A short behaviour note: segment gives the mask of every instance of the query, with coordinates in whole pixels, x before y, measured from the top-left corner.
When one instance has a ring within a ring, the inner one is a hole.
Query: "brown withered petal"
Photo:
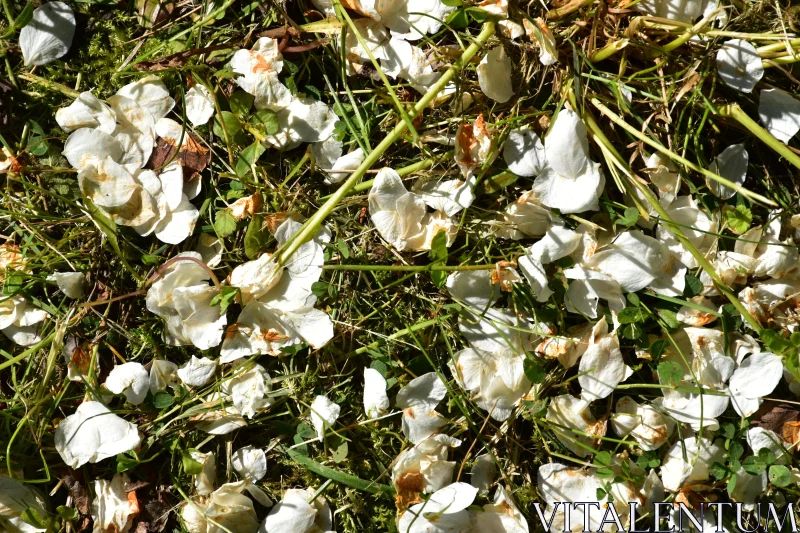
[[[772,431],[781,436],[783,439],[792,444],[796,443],[800,435],[800,410],[789,404],[779,404],[778,402],[766,400],[755,414],[751,423],[751,426],[761,427]]]

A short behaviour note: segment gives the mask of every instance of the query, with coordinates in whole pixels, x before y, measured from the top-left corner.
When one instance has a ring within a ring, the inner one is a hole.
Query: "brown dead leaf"
[[[145,168],[159,170],[172,160],[177,159],[183,170],[184,181],[188,182],[198,176],[207,166],[210,162],[211,158],[210,150],[203,146],[199,138],[187,130],[185,138],[177,157],[174,157],[176,148],[171,142],[161,137],[157,138],[155,147]]]
[[[73,524],[78,533],[83,533],[92,529],[92,522],[89,495],[84,485],[72,475],[68,474],[61,478],[73,500],[73,503],[80,516],[78,520]]]
[[[791,444],[796,444],[800,438],[800,410],[789,404],[779,404],[778,402],[766,400],[762,405],[753,418],[751,425],[771,430],[780,436],[787,442]]]
[[[241,198],[235,201],[229,208],[231,215],[239,221],[252,216],[259,212],[262,207],[262,196],[257,192],[249,196]]]

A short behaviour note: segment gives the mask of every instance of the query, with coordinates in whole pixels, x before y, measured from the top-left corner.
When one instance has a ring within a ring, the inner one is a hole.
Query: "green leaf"
[[[243,149],[240,153],[236,163],[236,174],[240,177],[244,177],[251,171],[252,167],[259,159],[266,149],[259,140]],[[238,182],[233,182],[233,184]]]
[[[668,342],[664,339],[656,339],[651,345],[649,349],[650,356],[654,361],[658,361],[661,357],[665,351],[668,346]]]
[[[237,116],[230,112],[226,111],[221,112],[222,121],[219,115],[216,116],[212,130],[215,135],[221,139],[225,139],[225,132],[222,127],[223,122],[231,143],[236,135],[241,132],[241,124]]]
[[[777,459],[775,455],[772,451],[767,448],[761,448],[758,453],[758,457],[759,461],[766,465],[771,465],[775,463]]]
[[[742,467],[744,471],[752,475],[761,475],[766,469],[766,465],[760,461],[758,457],[754,456],[750,456],[745,458],[742,462]]]
[[[642,322],[646,321],[647,317],[646,311],[638,307],[626,307],[619,312],[618,316],[618,320],[620,324],[630,324]]]
[[[727,468],[719,462],[715,462],[710,466],[709,471],[713,477],[719,480],[723,479],[728,473]]]
[[[683,371],[678,363],[671,361],[663,361],[658,364],[657,370],[659,379],[663,384],[675,386],[681,382],[683,378]]]
[[[40,157],[46,155],[48,152],[48,144],[45,138],[44,132],[40,125],[35,121],[31,120],[30,123],[30,128],[33,134],[28,141],[27,149],[34,155]]]
[[[325,466],[318,463],[298,452],[297,449],[287,449],[286,453],[290,458],[301,466],[316,474],[348,487],[372,494],[384,494],[388,496],[394,495],[395,491],[393,487],[372,481],[367,481],[357,477]]]
[[[724,438],[729,439],[734,438],[735,434],[735,427],[733,423],[729,422],[724,422],[720,427],[720,433]]]
[[[688,273],[685,277],[685,287],[683,295],[688,298],[691,298],[698,295],[702,292],[703,288],[703,284],[699,278]]]
[[[466,28],[469,24],[469,19],[467,13],[465,9],[460,9],[451,13],[446,20],[446,24],[448,25],[453,29],[461,29]]]
[[[56,513],[61,519],[70,521],[75,520],[79,517],[78,509],[68,507],[63,505],[59,505],[56,509]]]
[[[155,393],[153,397],[153,406],[158,409],[164,409],[169,407],[175,403],[175,399],[172,395],[164,391]]]
[[[280,129],[280,125],[275,111],[268,109],[263,109],[256,112],[253,116],[251,122],[252,125],[261,132],[266,135],[275,135]]]
[[[84,202],[88,212],[98,228],[104,233],[107,238],[110,245],[119,258],[123,258],[117,237],[117,225],[106,213],[102,211],[90,200],[84,196]]]
[[[787,487],[792,484],[792,476],[790,471],[785,465],[774,465],[770,467],[768,477],[770,482],[777,487]]]
[[[467,7],[466,10],[470,17],[475,21],[479,23],[482,23],[489,19],[489,14],[484,10],[480,8],[474,7]]]
[[[264,227],[263,215],[254,215],[251,219],[244,237],[244,250],[247,258],[253,260],[258,257],[266,244],[267,236]]]
[[[677,329],[680,325],[675,312],[671,310],[667,309],[657,309],[656,311],[659,316],[665,324],[669,329]]]
[[[14,22],[14,27],[17,29],[21,29],[26,26],[30,23],[33,17],[34,7],[33,2],[30,0],[28,2],[20,13],[16,18]]]
[[[445,264],[448,256],[447,245],[447,236],[445,230],[439,230],[432,240],[431,247],[428,255],[433,264]],[[435,285],[440,288],[445,284],[447,277],[447,273],[443,271],[431,271],[431,277]]]
[[[184,472],[188,475],[193,475],[202,473],[203,468],[203,464],[197,461],[192,458],[189,450],[184,450],[182,453],[182,464]]]
[[[731,441],[728,448],[729,456],[730,457],[737,460],[744,454],[744,446],[740,442],[736,441]]]
[[[622,329],[622,336],[627,339],[634,340],[640,338],[644,335],[644,331],[642,327],[634,323],[625,325]]]
[[[342,441],[340,442],[333,442],[330,447],[331,453],[331,458],[336,464],[343,462],[347,457],[349,451],[348,442],[344,439],[337,437],[337,441]]]
[[[449,7],[459,7],[463,5],[463,2],[460,0],[441,0],[441,2],[445,5]]]
[[[337,248],[340,254],[343,259],[349,259],[351,255],[350,250],[345,240],[339,238],[336,243]]]
[[[523,362],[523,368],[525,376],[534,384],[538,384],[543,383],[547,375],[547,372],[543,363],[537,358],[532,359],[527,357]]]
[[[240,293],[240,289],[237,287],[227,286],[223,286],[218,294],[213,297],[210,302],[211,307],[219,305],[221,313],[225,313],[230,305],[234,302],[236,298]]]
[[[725,220],[733,233],[739,235],[743,234],[750,228],[753,218],[751,211],[745,205],[739,205],[734,208],[730,206],[723,211]]]
[[[20,517],[22,521],[36,528],[41,529],[46,529],[50,523],[33,507],[28,507],[21,513]]]
[[[242,90],[238,90],[232,93],[229,102],[231,112],[235,114],[238,118],[244,119],[251,110],[254,100],[254,96]]]
[[[617,219],[616,223],[623,226],[630,227],[636,224],[640,218],[640,214],[639,210],[635,207],[627,207],[621,217]]]
[[[639,296],[635,293],[631,292],[626,295],[626,297],[629,303],[633,306],[639,306],[641,302]]]
[[[612,457],[609,451],[601,451],[596,454],[594,460],[595,463],[602,466],[610,466],[612,462]]]
[[[116,457],[116,469],[117,473],[125,472],[131,470],[136,467],[139,463],[139,459],[135,454],[135,452],[129,452],[125,453],[119,454]]]
[[[737,477],[734,473],[729,480],[727,484],[727,489],[729,493],[733,492],[735,488],[737,480]]]
[[[598,501],[600,501],[604,499],[606,495],[606,491],[602,488],[597,488],[596,491],[596,497]]]
[[[232,234],[236,229],[237,223],[236,218],[232,215],[228,209],[222,209],[217,211],[214,217],[214,229],[220,237],[226,237]]]

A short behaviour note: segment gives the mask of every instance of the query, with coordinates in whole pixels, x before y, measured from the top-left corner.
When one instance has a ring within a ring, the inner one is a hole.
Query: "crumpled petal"
[[[62,153],[73,167],[80,170],[96,160],[102,160],[108,157],[114,161],[120,160],[123,153],[122,146],[114,137],[98,129],[80,128],[70,134],[66,142]]]
[[[145,398],[150,387],[150,379],[149,374],[141,363],[129,362],[114,367],[109,374],[105,382],[105,387],[111,392],[115,394],[124,394],[127,400],[134,405],[138,405],[144,402]]]
[[[341,411],[341,407],[322,395],[317,395],[311,405],[311,412],[310,416],[312,424],[316,431],[318,440],[323,440],[326,427],[331,427],[337,420]]]
[[[208,383],[213,378],[218,366],[218,361],[206,358],[199,358],[192,356],[190,361],[185,365],[177,370],[177,375],[183,383],[191,387],[201,387]]]
[[[84,91],[67,107],[58,109],[55,118],[60,127],[68,133],[80,128],[88,128],[97,129],[110,135],[114,133],[116,126],[116,113],[107,105],[100,100],[90,91]]]
[[[212,96],[207,88],[204,85],[198,84],[188,90],[185,96],[186,116],[191,123],[196,127],[206,124],[215,113],[215,108]]]
[[[126,474],[115,474],[110,481],[100,479],[94,480],[94,498],[92,502],[91,511],[93,522],[93,533],[101,533],[111,531],[126,533],[130,530],[134,518],[139,512],[138,505],[135,500],[131,501],[125,489],[125,485],[130,482]]]
[[[493,48],[487,52],[476,69],[477,71],[480,88],[486,96],[500,103],[504,103],[511,99],[514,93],[511,81],[511,77],[512,67],[510,58],[507,55],[502,45]]]
[[[231,463],[234,469],[244,478],[254,482],[258,481],[265,477],[267,473],[267,460],[264,450],[251,446],[246,446],[237,450],[231,457]]]
[[[85,277],[81,272],[54,272],[52,275],[48,276],[47,280],[56,282],[60,290],[67,296],[74,299],[79,299],[83,297],[84,293]]]

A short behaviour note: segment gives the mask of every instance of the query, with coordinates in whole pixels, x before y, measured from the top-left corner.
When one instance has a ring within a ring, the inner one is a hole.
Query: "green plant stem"
[[[682,35],[666,45],[662,49],[663,52],[668,53],[689,41],[693,37],[699,33],[722,9],[718,8],[710,13]]]
[[[78,97],[80,93],[65,86],[59,83],[48,80],[32,74],[22,73],[24,74],[18,74],[17,77],[26,81],[39,84],[57,92],[59,92],[74,99]]]
[[[768,205],[778,207],[775,202],[759,194],[752,192],[738,184],[732,182],[708,170],[703,168],[666,148],[658,142],[648,137],[630,125],[597,99],[593,98],[590,102],[613,122],[638,139],[648,145],[675,161],[680,163],[690,169],[700,173],[709,178],[738,192],[744,196],[754,201]]]
[[[444,314],[436,318],[421,322],[398,331],[382,339],[378,340],[366,345],[362,346],[354,351],[352,355],[359,355],[365,353],[369,350],[379,346],[384,343],[389,342],[413,333],[420,330],[426,329],[450,318],[451,314]]]
[[[589,62],[594,63],[605,60],[627,47],[630,42],[629,39],[624,38],[612,42],[600,49],[596,51],[588,58]]]
[[[732,118],[737,121],[768,146],[796,167],[800,169],[800,156],[791,151],[787,146],[750,118],[741,108],[738,104],[730,104],[718,108],[719,115]]]
[[[19,362],[43,348],[49,345],[54,339],[57,332],[54,331],[41,341],[32,347],[27,349],[18,355],[9,359],[0,365],[0,371]]]
[[[406,123],[401,121],[365,159],[362,163],[339,188],[283,247],[279,251],[277,255],[280,264],[285,265],[291,257],[303,243],[314,237],[324,221],[336,208],[341,201],[363,177],[366,172],[380,159],[386,150],[406,132],[407,128]],[[448,69],[430,89],[414,106],[409,114],[412,119],[421,114],[443,89],[472,58],[495,32],[495,24],[492,20],[484,24],[479,36]]]

